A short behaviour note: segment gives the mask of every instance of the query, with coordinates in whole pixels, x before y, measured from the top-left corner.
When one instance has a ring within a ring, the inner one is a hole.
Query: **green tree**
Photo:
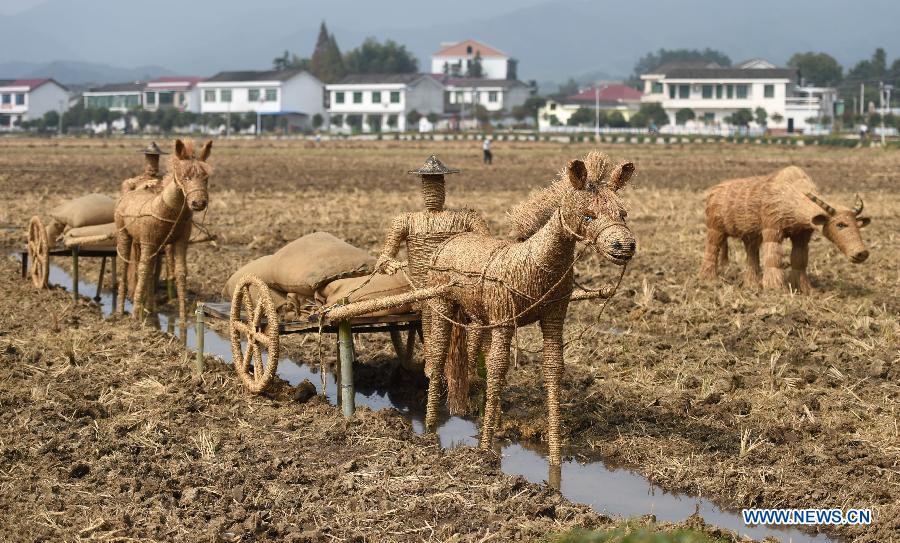
[[[344,65],[348,73],[377,73],[384,74],[415,73],[418,69],[418,59],[406,47],[388,39],[383,45],[374,38],[370,37],[365,40],[362,45],[346,53],[344,57]]]
[[[345,121],[347,125],[351,127],[354,132],[359,132],[362,128],[362,116],[357,114],[346,115]]]
[[[767,125],[767,121],[768,115],[766,110],[761,107],[757,107],[754,111],[754,115],[756,123],[761,127],[765,127]]]
[[[731,60],[728,56],[719,51],[708,48],[703,50],[691,49],[674,49],[670,50],[661,48],[655,53],[651,52],[640,58],[634,67],[633,80],[640,81],[640,75],[651,72],[655,69],[665,64],[673,62],[686,62],[701,61],[719,64],[722,66],[731,66]]]
[[[313,116],[312,121],[312,127],[315,129],[320,129],[324,122],[324,117],[319,113],[317,113]]]
[[[783,115],[777,112],[771,116],[772,121],[777,124],[780,124],[784,119]]]
[[[53,110],[48,110],[43,116],[40,123],[39,128],[40,130],[53,131],[57,130],[60,123],[60,115],[57,111]]]
[[[273,59],[273,69],[278,71],[285,70],[291,67],[291,56],[289,52],[285,50],[282,56],[277,57]]]
[[[423,115],[415,109],[413,109],[408,113],[406,117],[408,126],[417,126]]]
[[[475,56],[471,64],[467,67],[466,76],[474,78],[479,78],[483,77],[483,73],[482,58],[479,50]]]
[[[366,119],[371,132],[381,132],[382,124],[382,115],[369,114]]]
[[[577,82],[573,78],[569,78],[566,82],[559,85],[556,93],[552,96],[559,99],[567,97],[578,93],[579,87]]]
[[[569,118],[566,124],[570,126],[579,126],[593,124],[595,120],[595,112],[585,107],[579,107]]]
[[[627,126],[628,122],[625,120],[624,116],[621,112],[617,111],[613,111],[608,115],[607,120],[608,126],[615,128],[621,128]]]
[[[490,121],[490,114],[486,108],[479,104],[474,105],[474,110],[473,117],[478,121],[481,126],[489,125]]]
[[[438,122],[439,118],[438,114],[433,112],[426,114],[426,118],[430,124],[434,125]]]
[[[340,127],[343,125],[344,118],[341,114],[337,114],[330,117],[330,124],[331,126]]]
[[[661,104],[654,102],[642,104],[638,112],[632,115],[628,124],[633,127],[647,127],[652,123],[659,127],[669,124],[669,118]]]
[[[320,25],[320,29],[315,48],[309,63],[310,72],[324,83],[332,83],[337,81],[343,77],[347,72],[345,68],[343,59],[339,50],[336,40],[333,35],[328,33],[324,20]]]
[[[692,109],[688,108],[681,108],[676,113],[676,124],[680,125],[684,125],[689,121],[696,119],[696,114]]]
[[[748,108],[742,108],[724,119],[726,123],[744,127],[749,125],[749,123],[753,121],[753,113]]]
[[[843,68],[835,58],[825,53],[805,52],[807,53],[796,53],[789,59],[788,66],[795,68],[799,71],[800,77],[804,80],[806,84],[816,86],[836,86],[841,82],[843,75]]]

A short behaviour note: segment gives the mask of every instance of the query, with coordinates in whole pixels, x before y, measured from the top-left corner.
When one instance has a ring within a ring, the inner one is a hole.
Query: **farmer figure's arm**
[[[467,231],[488,236],[491,234],[486,223],[479,213],[469,210],[469,218],[467,227]]]
[[[407,214],[397,216],[393,219],[391,225],[386,233],[384,246],[380,255],[376,263],[376,272],[392,275],[398,271],[403,265],[394,258],[398,253],[402,243],[406,241],[409,233],[409,218]]]

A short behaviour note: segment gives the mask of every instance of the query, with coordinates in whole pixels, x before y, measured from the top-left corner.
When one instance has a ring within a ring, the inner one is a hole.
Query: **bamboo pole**
[[[349,320],[346,319],[339,322],[338,336],[338,340],[340,360],[340,386],[342,411],[345,418],[351,418],[355,412],[354,383],[353,367],[355,354],[353,347],[352,329]],[[347,299],[345,298],[342,302],[346,305]]]
[[[117,255],[113,255],[111,259],[111,277],[112,299],[112,303],[111,310],[115,311],[118,293],[117,263]]]
[[[96,293],[94,299],[98,303],[101,299],[101,294],[103,283],[105,271],[107,257],[103,256],[101,260],[101,264],[100,271],[98,279]]]
[[[195,322],[196,344],[196,350],[195,369],[197,373],[201,373],[205,370],[204,351],[204,343],[205,335],[203,303],[199,302],[195,311],[196,324]]]
[[[409,303],[428,299],[443,294],[452,286],[448,284],[418,290],[411,292],[348,304],[335,307],[325,312],[329,322],[339,322],[354,317],[403,305]],[[315,320],[315,315],[310,319]]]
[[[78,300],[79,292],[79,271],[78,267],[79,259],[78,254],[79,250],[77,246],[72,249],[73,267],[73,285],[72,289],[73,295],[73,300],[76,301]]]

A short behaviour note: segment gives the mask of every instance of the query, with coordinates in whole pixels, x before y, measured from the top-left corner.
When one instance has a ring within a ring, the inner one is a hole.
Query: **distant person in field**
[[[483,160],[485,164],[492,164],[491,137],[485,137],[482,147],[483,149]]]
[[[864,123],[860,125],[860,143],[864,145],[867,141],[868,132],[868,128],[866,124],[865,125]]]

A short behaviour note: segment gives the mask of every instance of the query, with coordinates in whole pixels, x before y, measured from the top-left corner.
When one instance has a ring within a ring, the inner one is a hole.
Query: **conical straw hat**
[[[141,150],[137,151],[138,152],[147,155],[158,155],[169,154],[166,152],[161,150],[155,142],[151,142],[147,147]]]
[[[424,163],[422,167],[416,170],[412,170],[408,171],[409,174],[422,175],[443,175],[447,174],[460,173],[460,170],[456,168],[449,168],[442,163],[435,155],[431,155]]]

